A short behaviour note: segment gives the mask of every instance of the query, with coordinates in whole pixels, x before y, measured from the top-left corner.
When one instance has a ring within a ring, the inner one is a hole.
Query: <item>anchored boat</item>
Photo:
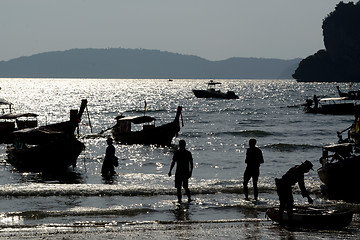
[[[14,144],[8,147],[7,151],[8,157],[7,161],[18,169],[20,170],[39,171],[61,171],[71,166],[75,167],[76,165],[77,158],[84,148],[84,144],[78,140],[74,134],[74,132],[77,127],[87,103],[86,99],[82,101],[80,110],[70,110],[70,121],[67,121],[34,128],[29,128],[13,132],[14,138]]]
[[[222,83],[218,82],[214,82],[213,80],[210,80],[208,83],[208,88],[205,90],[196,90],[194,89],[192,90],[194,94],[197,98],[212,98],[231,99],[238,99],[239,97],[232,91],[228,91],[225,93],[221,92],[220,90],[216,89],[216,85],[220,85]]]
[[[112,127],[111,131],[114,139],[118,142],[126,144],[153,144],[167,146],[171,145],[172,140],[178,133],[180,131],[179,118],[183,107],[179,106],[174,120],[172,122],[164,124],[159,126],[155,126],[155,118],[148,116],[140,116],[128,117],[120,116],[116,117],[117,124]],[[142,124],[142,129],[138,131],[132,131],[132,124]]]

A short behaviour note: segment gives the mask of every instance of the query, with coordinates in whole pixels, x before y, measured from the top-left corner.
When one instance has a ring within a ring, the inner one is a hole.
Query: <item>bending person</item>
[[[292,193],[292,186],[294,186],[297,182],[301,191],[302,196],[307,198],[309,203],[312,205],[313,201],[305,187],[304,180],[304,174],[312,170],[313,164],[307,160],[301,164],[291,168],[283,175],[281,179],[275,179],[277,189],[277,193],[279,197],[280,205],[279,209],[280,217],[280,223],[282,220],[283,213],[286,208],[289,220],[292,221],[293,209],[294,205],[294,201]]]

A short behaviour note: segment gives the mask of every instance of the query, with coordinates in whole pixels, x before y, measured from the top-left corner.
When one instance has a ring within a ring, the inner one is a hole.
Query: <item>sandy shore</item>
[[[277,225],[267,220],[261,221],[256,220],[252,221],[217,222],[187,223],[183,222],[177,223],[136,223],[111,226],[111,223],[107,226],[97,226],[87,227],[82,226],[77,228],[57,227],[49,227],[37,229],[36,227],[27,229],[20,228],[4,229],[0,229],[0,239],[60,239],[64,240],[69,239],[85,239],[89,240],[98,239],[155,239],[159,240],[166,239],[205,239],[209,240],[216,239],[308,239],[310,238],[335,239],[340,236],[333,232],[309,231],[295,231],[282,228]],[[342,236],[347,239],[357,239],[357,234],[353,235],[350,231],[345,231]]]

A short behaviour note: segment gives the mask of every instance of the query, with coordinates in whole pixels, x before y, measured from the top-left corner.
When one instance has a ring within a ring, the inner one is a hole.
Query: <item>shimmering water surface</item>
[[[249,224],[255,238],[276,239],[280,236],[287,236],[282,229],[264,217],[266,209],[278,205],[274,177],[280,177],[291,167],[307,159],[313,162],[315,168],[320,167],[321,146],[338,141],[335,133],[350,126],[354,117],[306,114],[298,107],[286,107],[304,103],[305,99],[314,95],[323,96],[337,96],[336,83],[298,83],[292,80],[219,80],[223,91],[232,90],[240,96],[238,100],[196,99],[191,90],[205,88],[208,80],[122,79],[0,79],[0,97],[12,102],[16,112],[33,112],[39,114],[39,125],[68,120],[70,109],[78,109],[81,99],[88,98],[88,108],[92,129],[85,113],[80,129],[80,137],[87,149],[79,156],[76,169],[62,176],[50,176],[38,173],[19,172],[6,162],[6,145],[1,145],[0,204],[0,236],[22,236],[27,232],[56,231],[67,229],[87,228],[96,231],[109,227],[120,230],[135,224],[156,224],[156,229],[173,224],[207,224],[236,222],[244,228],[244,234],[248,234]],[[184,124],[172,147],[115,144],[120,163],[117,169],[118,175],[110,181],[102,179],[100,172],[106,146],[106,138],[111,132],[99,133],[115,124],[114,118],[121,113],[127,116],[143,114],[145,99],[147,103],[147,114],[157,118],[157,125],[172,121],[175,116],[177,106],[182,105]],[[173,179],[167,176],[173,153],[179,139],[185,139],[194,159],[195,167],[190,186],[194,200],[191,204],[177,205]],[[259,181],[260,201],[254,203],[243,200],[242,176],[245,168],[245,152],[250,138],[256,138],[265,158]],[[320,183],[317,173],[313,171],[306,176],[306,186],[315,200],[314,204],[329,207],[349,207],[359,212],[359,205],[330,200],[321,194]],[[329,231],[293,232],[293,237],[334,238],[357,238],[359,234],[360,218],[356,213],[352,223],[345,231]],[[297,190],[295,195],[296,205],[308,205]],[[339,84],[340,88],[347,90],[349,85]],[[359,183],[354,183],[354,188],[358,190]]]

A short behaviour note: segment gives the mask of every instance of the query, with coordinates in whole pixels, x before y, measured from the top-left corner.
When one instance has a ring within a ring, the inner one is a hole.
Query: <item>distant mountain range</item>
[[[301,60],[300,58],[289,60],[257,58],[239,58],[235,57],[219,61],[210,61],[197,56],[180,54],[156,50],[136,49],[111,48],[109,49],[74,49],[62,51],[47,52],[25,57],[21,57],[6,61],[0,61],[0,77],[5,78],[113,78],[122,79],[126,78],[153,79],[165,79],[169,78],[192,79],[207,79],[211,78],[226,79],[292,79],[292,75]]]

